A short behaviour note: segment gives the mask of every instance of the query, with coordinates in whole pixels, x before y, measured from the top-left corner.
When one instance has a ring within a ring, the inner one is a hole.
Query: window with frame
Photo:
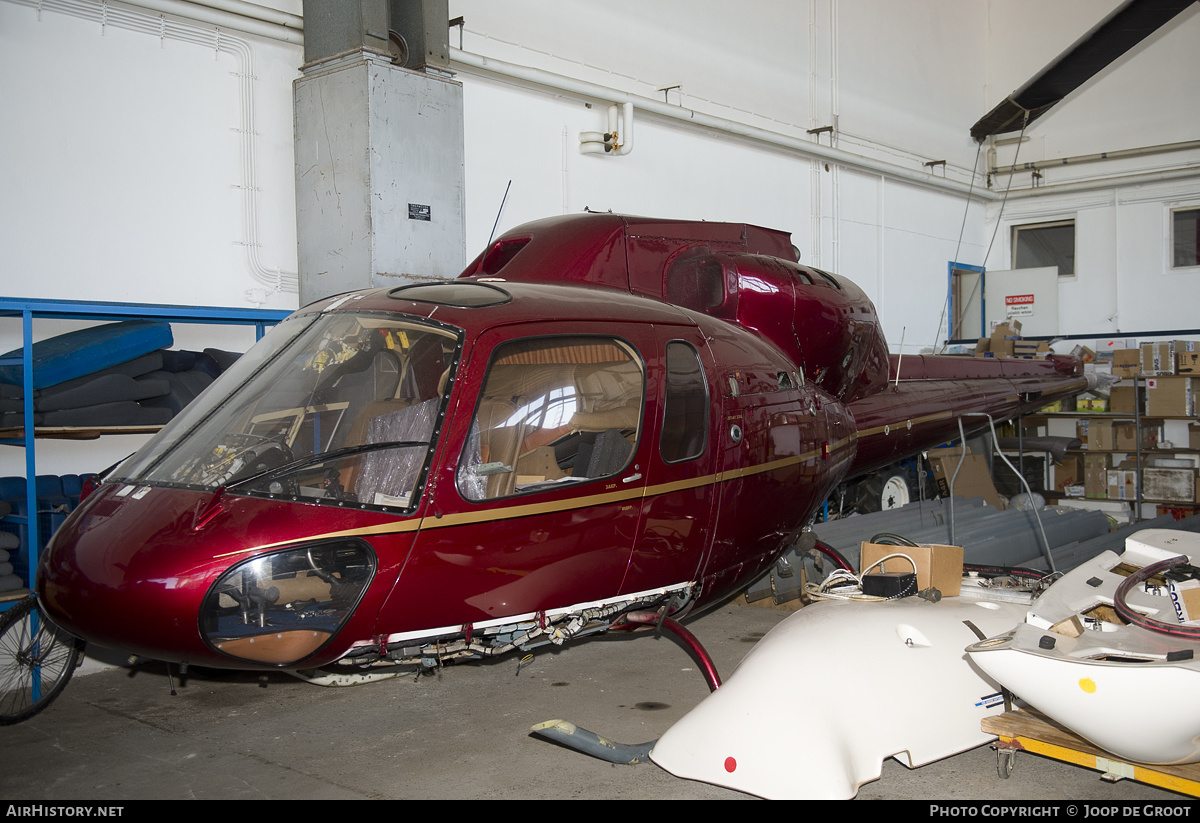
[[[703,368],[698,354],[692,346],[682,341],[670,341],[666,348],[667,379],[663,427],[660,440],[660,451],[664,462],[673,463],[693,459],[703,454],[707,440],[709,399]]]
[[[578,336],[528,339],[510,342],[498,347],[490,364],[468,440],[459,462],[457,485],[465,499],[479,501],[551,488],[616,475],[632,461],[638,440],[644,396],[644,371],[642,362],[628,345],[616,339]]]
[[[1056,222],[1018,226],[1013,227],[1013,269],[1056,267],[1060,276],[1075,275],[1075,221]]]
[[[1172,210],[1171,226],[1172,268],[1194,267],[1200,265],[1200,207]]]

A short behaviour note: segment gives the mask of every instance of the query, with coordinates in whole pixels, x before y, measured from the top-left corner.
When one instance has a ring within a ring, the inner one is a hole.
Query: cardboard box
[[[934,586],[945,596],[959,596],[961,589],[964,556],[962,547],[942,544],[922,544],[915,547],[878,544],[863,541],[861,548],[860,573],[884,557],[897,553],[909,556],[916,566],[918,591]],[[911,572],[912,568],[905,558],[894,558],[886,561],[882,568],[874,568],[873,572]]]
[[[1110,388],[1109,411],[1116,413],[1134,414],[1138,412],[1137,404],[1137,393],[1133,385],[1123,386],[1117,385]]]
[[[1107,495],[1109,500],[1135,500],[1137,496],[1137,470],[1110,469],[1107,473]]]
[[[1183,352],[1176,350],[1176,373],[1182,375],[1189,375],[1200,376],[1200,351],[1191,350]]]
[[[1013,320],[1006,322],[999,322],[993,328],[989,342],[989,351],[995,357],[1014,357],[1014,343],[1020,340],[1020,331],[1021,325],[1019,321]]]
[[[1200,620],[1200,581],[1192,580],[1184,581],[1168,581],[1168,591],[1173,603],[1179,604],[1182,612],[1177,618],[1180,622]]]
[[[1120,349],[1113,351],[1113,356],[1111,368],[1111,373],[1115,376],[1125,378],[1133,378],[1141,375],[1140,349]]]
[[[1054,490],[1064,494],[1066,487],[1077,485],[1082,486],[1084,481],[1084,466],[1083,455],[1066,455],[1061,464],[1054,465]]]
[[[1174,520],[1181,520],[1186,518],[1195,516],[1198,512],[1197,508],[1190,504],[1186,505],[1156,505],[1156,516],[1161,517],[1169,514]]]
[[[1046,341],[1018,340],[1013,342],[1014,352],[1015,357],[1028,359],[1043,358],[1050,353],[1049,343]]]
[[[1192,341],[1163,341],[1159,342],[1141,344],[1140,349],[1141,372],[1142,376],[1152,376],[1171,375],[1176,373],[1177,361],[1177,353],[1196,352],[1197,344]]]
[[[1157,376],[1174,374],[1175,362],[1173,341],[1163,343],[1143,343],[1140,347],[1140,371],[1142,376]]]
[[[1188,425],[1189,437],[1189,449],[1200,449],[1200,424],[1193,423]]]
[[[1146,379],[1147,415],[1170,417],[1185,417],[1194,415],[1194,395],[1193,378],[1184,376],[1161,376]]]
[[[1194,502],[1196,493],[1196,470],[1192,468],[1144,467],[1142,473],[1143,495],[1147,500],[1176,502]]]
[[[1093,350],[1086,346],[1079,345],[1073,348],[1071,354],[1079,358],[1084,363],[1096,362],[1096,354]]]
[[[1136,423],[1130,420],[1095,419],[1090,421],[1087,448],[1094,451],[1129,452],[1138,450],[1137,428]],[[1162,425],[1162,419],[1142,419],[1141,446],[1143,450],[1153,449],[1157,446],[1158,432]]]
[[[1108,499],[1108,482],[1107,473],[1112,468],[1111,454],[1090,454],[1084,456],[1084,475],[1085,497],[1092,499]]]
[[[1012,358],[1014,353],[1013,344],[1014,341],[1000,338],[992,338],[990,342],[989,351],[986,355],[998,358]]]
[[[1196,464],[1191,458],[1185,457],[1167,457],[1156,455],[1145,457],[1145,465],[1153,467],[1168,468],[1186,468],[1190,469],[1195,468]]]
[[[1110,452],[1118,450],[1117,443],[1118,438],[1124,439],[1132,436],[1135,432],[1135,424],[1131,421],[1118,421],[1107,419],[1099,419],[1090,421],[1088,434],[1089,438],[1087,446],[1089,450]]]
[[[954,475],[962,455],[959,449],[948,448],[930,450],[927,454],[941,496],[950,496],[950,480],[954,478],[954,496],[967,498],[980,496],[990,505],[999,510],[1007,508],[1007,501],[997,492],[990,473],[986,459],[981,455],[968,453],[963,460],[956,479]]]

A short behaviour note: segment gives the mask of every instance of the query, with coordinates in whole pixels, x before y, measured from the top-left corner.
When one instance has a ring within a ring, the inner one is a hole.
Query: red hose
[[[1129,622],[1154,632],[1196,640],[1200,639],[1200,629],[1182,625],[1165,623],[1148,617],[1132,609],[1126,602],[1127,595],[1138,585],[1154,576],[1175,566],[1189,562],[1189,558],[1183,554],[1144,567],[1128,577],[1118,587],[1114,596],[1114,608],[1118,615]]]
[[[702,645],[694,635],[674,619],[652,612],[629,612],[624,615],[625,620],[635,623],[660,626],[669,630],[682,640],[699,664],[712,692],[722,685],[714,663]]]
[[[838,567],[844,570],[852,573],[855,571],[846,559],[835,549],[819,540],[815,540],[814,548],[831,558]]]

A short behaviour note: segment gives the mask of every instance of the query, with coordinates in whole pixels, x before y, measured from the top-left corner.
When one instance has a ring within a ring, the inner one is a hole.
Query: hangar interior
[[[872,304],[898,390],[924,356],[963,355],[988,364],[1073,356],[1086,386],[976,440],[964,475],[961,445],[874,464],[864,479],[823,490],[814,538],[860,568],[873,535],[942,524],[998,546],[989,563],[1026,567],[1083,564],[1153,520],[1153,528],[1199,531],[1200,418],[1189,375],[1200,372],[1200,57],[1200,3],[1150,0],[776,0],[589,3],[578,0],[0,0],[1,236],[6,265],[0,349],[9,353],[0,467],[6,499],[34,501],[38,479],[96,474],[143,448],[203,388],[291,311],[361,289],[435,286],[464,272],[491,276],[506,263],[494,260],[532,222],[594,213],[629,216],[622,230],[650,253],[674,243],[665,219],[741,253],[777,244],[788,264]],[[767,789],[637,765],[634,778],[526,734],[544,705],[607,734],[657,739],[708,691],[662,622],[653,641],[602,635],[553,653],[476,663],[412,683],[413,700],[384,683],[358,690],[316,689],[274,673],[235,680],[193,673],[180,710],[157,668],[108,653],[89,660],[56,705],[3,733],[27,736],[0,757],[14,766],[0,781],[5,796],[30,800],[283,797],[772,797],[815,791],[775,776]],[[460,379],[484,380],[482,364],[464,364],[444,328],[419,370],[401,355],[389,389],[414,380],[428,418],[397,406],[390,440],[407,443],[461,437],[475,449],[456,482],[468,503],[506,498],[544,484],[615,475],[641,456],[654,420],[637,418],[662,380],[696,419],[681,371],[655,378],[623,337],[585,351],[583,321],[572,338],[534,353],[497,348],[487,401],[460,428],[429,421]],[[37,434],[36,428],[104,428],[114,421],[81,413],[67,380],[37,387],[49,417],[36,424],[20,385],[32,345],[126,318],[166,322],[180,404],[144,403],[122,433],[84,439]],[[1149,778],[1061,765],[1053,756],[1012,769],[1015,748],[995,755],[986,744],[929,765],[911,747],[899,772],[845,769],[849,797],[1170,800],[1196,795],[1200,774]],[[765,562],[752,587],[689,624],[724,671],[809,598],[797,581],[831,574],[809,541]],[[239,786],[230,777],[254,759],[254,736],[230,717],[259,712],[304,725],[290,710],[343,719],[349,741],[371,737],[372,688],[401,724],[392,750],[380,741],[301,767],[282,758]],[[153,757],[172,761],[166,782],[89,769],[110,738],[137,747],[118,723],[143,717],[154,728]],[[354,392],[341,385],[311,419],[287,419],[283,399],[246,436],[338,426]],[[571,415],[514,432],[538,380],[562,397],[587,397]],[[557,437],[585,414],[606,422],[573,427],[615,470],[567,466]],[[47,743],[99,706],[101,732],[78,732],[88,758],[58,757]],[[620,604],[580,594],[592,622],[651,601],[649,585],[622,589]],[[366,326],[406,353],[428,329],[379,321]],[[821,734],[813,704],[780,709],[803,716],[797,731],[778,718],[773,740]],[[404,509],[402,495],[348,487],[359,505]],[[768,369],[780,393],[827,378]],[[770,519],[743,499],[715,496],[703,505]],[[605,685],[630,693],[618,721],[604,714]],[[361,428],[325,448],[370,449],[374,435]],[[189,771],[188,745],[214,759],[213,777]],[[750,370],[730,377],[734,399],[757,394]],[[1030,526],[1025,501],[1035,497],[1057,513]],[[667,469],[693,456],[682,424]],[[394,756],[382,790],[358,778]],[[349,477],[367,477],[379,462],[353,453]],[[197,532],[226,505],[218,498],[194,515]],[[512,773],[559,769],[565,779],[521,781]],[[386,637],[378,643],[394,660],[421,660]],[[634,570],[669,562],[648,550],[629,561]],[[811,662],[838,655],[833,641],[799,656]],[[423,297],[453,316],[461,296]],[[438,735],[454,739],[438,769],[435,745]],[[744,227],[735,244],[717,236],[724,224]],[[678,703],[654,716],[655,689]],[[356,555],[339,558],[339,579],[358,567]],[[614,302],[613,323],[641,311]],[[902,516],[918,518],[857,524],[858,516]],[[417,488],[438,479],[407,466]],[[949,544],[943,527],[916,542]],[[741,470],[722,463],[707,476],[726,478]],[[469,787],[438,772],[472,773]],[[605,576],[581,561],[572,574]],[[842,459],[827,440],[822,460]]]

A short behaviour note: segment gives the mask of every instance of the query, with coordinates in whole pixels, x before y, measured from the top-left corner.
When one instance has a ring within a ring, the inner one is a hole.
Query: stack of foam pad
[[[25,477],[0,477],[0,594],[25,587],[29,578],[28,526],[29,516]],[[73,475],[38,475],[35,482],[36,494],[36,506],[34,512],[37,518],[39,539],[39,551],[44,548],[53,533],[80,502],[83,486],[93,475]]]
[[[24,587],[24,581],[15,571],[14,559],[20,544],[18,535],[10,531],[4,530],[0,526],[0,593],[16,590]],[[0,523],[4,523],[11,511],[10,505],[5,501],[0,501]]]
[[[202,352],[167,350],[173,341],[170,325],[161,321],[139,320],[105,324],[66,334],[33,344],[34,425],[48,427],[151,426],[165,424],[199,393],[239,355],[208,349]],[[0,428],[24,426],[21,365],[0,365]],[[3,356],[4,361],[20,363],[22,351],[18,349]]]
[[[174,341],[169,323],[160,321],[138,320],[92,326],[32,344],[34,425],[40,427],[138,427],[163,425],[179,412],[240,355],[210,349],[200,352],[168,350]],[[24,477],[0,477],[0,594],[25,587],[29,578],[27,527],[30,515],[38,517],[39,551],[78,502],[83,478],[74,475],[36,477],[36,506],[30,506]],[[23,349],[17,349],[0,357],[0,430],[24,427],[23,372]]]

